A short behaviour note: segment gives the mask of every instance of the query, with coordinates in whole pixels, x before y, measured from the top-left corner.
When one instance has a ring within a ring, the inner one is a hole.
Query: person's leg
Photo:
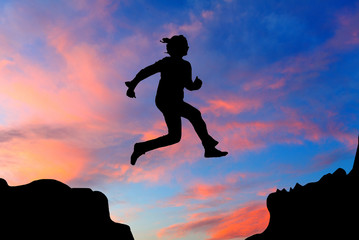
[[[159,148],[171,145],[179,142],[181,138],[181,118],[179,115],[166,112],[165,114],[164,112],[164,117],[168,130],[168,134],[165,135],[152,140],[147,141],[142,143],[142,149],[146,152]]]
[[[132,155],[131,156],[131,164],[135,166],[136,160],[137,162],[138,157],[147,152],[155,149],[171,145],[179,142],[181,138],[181,118],[179,114],[174,112],[175,111],[162,111],[168,130],[168,134],[162,136],[155,139],[144,142],[136,143],[134,147],[134,151]]]
[[[206,124],[203,119],[201,114],[199,110],[189,104],[185,102],[182,102],[180,110],[181,116],[189,120],[193,126],[197,134],[201,140],[203,146],[205,150],[205,157],[219,157],[224,156],[228,154],[228,152],[223,152],[215,148],[215,146],[219,143],[213,137],[209,135]]]
[[[181,116],[189,120],[192,125],[193,125],[194,129],[201,140],[204,147],[213,147],[217,145],[219,143],[209,135],[206,124],[203,119],[201,114],[199,110],[189,104],[185,102],[181,105]]]

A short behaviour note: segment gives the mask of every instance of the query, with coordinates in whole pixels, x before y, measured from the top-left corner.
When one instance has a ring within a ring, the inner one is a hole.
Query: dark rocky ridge
[[[10,187],[4,179],[0,179],[0,235],[9,239],[105,239],[132,240],[134,239],[129,226],[122,224],[113,222],[110,218],[107,198],[103,193],[86,188],[72,188],[56,180],[38,180],[25,185]]]
[[[254,235],[245,240],[261,240],[302,239],[359,239],[359,233],[356,229],[359,223],[359,144],[358,146],[353,168],[348,175],[341,167],[333,173],[325,175],[317,182],[309,183],[304,186],[298,184],[288,192],[287,190],[283,189],[270,194],[267,199],[267,207],[270,213],[270,221],[267,227],[263,233]]]

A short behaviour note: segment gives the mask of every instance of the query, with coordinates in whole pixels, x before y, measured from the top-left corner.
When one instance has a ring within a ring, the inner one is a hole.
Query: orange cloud
[[[103,109],[114,107],[113,104],[120,100],[115,93],[111,91],[105,80],[115,75],[110,67],[96,60],[97,59],[105,58],[97,51],[90,49],[90,46],[77,47],[76,43],[72,43],[71,47],[77,50],[67,52],[65,55],[70,56],[66,64],[57,66],[56,72],[33,63],[32,60],[25,57],[15,56],[10,68],[5,71],[0,72],[1,79],[8,79],[3,83],[0,94],[7,99],[4,107],[18,117],[10,119],[16,123],[30,121],[39,121],[43,123],[52,123],[57,122],[73,124],[71,123],[95,122],[102,123],[102,126],[107,126],[108,122]]]
[[[225,148],[235,150],[251,150],[265,147],[269,144],[274,143],[288,143],[301,144],[304,139],[316,142],[328,136],[331,133],[323,131],[324,127],[317,124],[308,116],[301,114],[295,109],[281,107],[281,114],[284,114],[280,119],[269,121],[229,122],[225,124],[213,124],[211,125],[216,131],[221,133],[224,137],[225,135],[223,143]],[[346,141],[351,142],[350,137],[339,133],[340,132],[333,129],[332,134],[340,141]],[[333,132],[339,132],[336,134]]]
[[[15,139],[11,141],[0,143],[0,154],[1,164],[0,175],[8,181],[10,185],[15,185],[27,183],[36,179],[47,178],[55,179],[66,182],[76,177],[89,159],[88,154],[82,149],[58,140],[46,139]]]
[[[273,187],[265,189],[264,189],[258,192],[257,193],[258,196],[263,196],[263,197],[267,196],[271,193],[276,191],[277,189],[277,187]]]
[[[123,78],[114,66],[115,62],[123,60],[122,56],[107,50],[113,46],[106,41],[101,44],[91,42],[91,37],[92,26],[88,24],[99,19],[103,20],[103,25],[110,24],[106,10],[110,4],[103,1],[96,1],[95,5],[79,4],[77,11],[91,11],[91,14],[82,14],[83,18],[79,21],[75,21],[64,18],[55,11],[52,20],[48,22],[48,14],[40,13],[43,25],[35,29],[29,26],[34,19],[35,9],[29,6],[24,8],[21,15],[4,15],[4,20],[12,24],[19,33],[15,33],[10,30],[1,28],[2,33],[8,30],[9,34],[0,34],[0,43],[6,43],[7,48],[0,48],[0,79],[4,80],[0,89],[0,104],[1,114],[0,131],[5,134],[0,137],[0,155],[2,162],[1,175],[11,182],[22,183],[40,178],[56,178],[63,181],[69,181],[79,176],[84,167],[92,160],[91,155],[93,151],[99,148],[113,144],[115,140],[120,139],[121,133],[128,131],[122,118],[118,119],[114,111],[120,112],[125,94],[115,92],[113,82]],[[32,43],[34,39],[41,40],[42,46],[35,46],[36,54],[24,54],[22,49],[24,45]],[[72,132],[64,137],[62,129],[50,132],[43,129],[51,126],[60,126]],[[25,34],[26,38],[17,37],[17,34]],[[38,126],[36,130],[31,130],[29,126]],[[15,4],[12,8],[21,7]],[[22,16],[30,20],[26,22]],[[43,135],[37,132],[43,130]],[[15,133],[14,138],[11,133]]]
[[[177,195],[168,201],[169,205],[182,206],[184,205],[186,201],[191,200],[204,200],[212,198],[216,198],[224,194],[226,192],[225,191],[230,187],[225,185],[219,184],[214,185],[201,183],[197,183],[187,189],[182,193]]]
[[[159,238],[163,238],[169,236],[173,238],[182,238],[192,233],[203,232],[205,233],[210,237],[206,240],[218,240],[233,239],[241,237],[247,237],[253,234],[261,232],[265,229],[269,221],[269,214],[264,203],[255,202],[249,203],[243,207],[222,213],[205,213],[192,215],[188,222],[184,223],[175,224],[160,230],[157,234]]]
[[[130,165],[130,153],[124,158],[118,158],[118,162],[113,163],[100,160],[80,174],[75,181],[84,182],[89,182],[93,179],[97,179],[101,178],[103,182],[104,181],[110,182],[114,180],[117,181],[131,183],[135,183],[144,182],[148,184],[152,184],[163,183],[170,179],[172,169],[168,166],[155,161],[153,157],[150,163],[146,155],[140,158],[141,163],[137,163],[135,167]]]
[[[241,237],[247,237],[257,233],[261,232],[265,229],[268,224],[269,220],[269,213],[267,209],[263,203],[254,203],[242,208],[238,209],[233,212],[226,215],[222,221],[214,226],[209,231],[211,237],[207,240],[218,240],[233,239]]]
[[[146,168],[139,168],[141,167],[132,168],[127,177],[127,181],[130,182],[136,182],[134,183],[140,182],[144,182],[157,183],[161,181],[165,181],[166,177],[166,168],[164,167],[159,166],[150,170]]]
[[[255,110],[259,109],[262,105],[261,99],[257,99],[253,98],[253,99],[237,97],[233,97],[227,98],[229,97],[223,99],[209,100],[208,101],[209,105],[210,106],[201,108],[201,112],[206,113],[212,113],[216,115],[216,116],[220,116],[224,114],[239,114],[242,112],[251,110]]]

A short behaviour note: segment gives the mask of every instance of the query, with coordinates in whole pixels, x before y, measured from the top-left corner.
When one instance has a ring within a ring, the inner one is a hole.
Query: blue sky
[[[54,178],[75,187],[87,187],[104,192],[108,196],[112,219],[129,224],[137,240],[147,239],[242,239],[265,229],[269,218],[265,203],[268,194],[277,189],[293,187],[297,182],[303,184],[319,180],[322,175],[342,167],[348,172],[352,166],[357,142],[359,103],[358,96],[359,30],[359,6],[356,1],[122,1],[19,1],[0,2],[0,77],[2,84],[0,91],[0,175],[11,185],[24,184],[40,178]],[[187,37],[190,49],[185,59],[192,63],[193,77],[198,75],[203,81],[203,87],[197,92],[185,92],[185,100],[200,109],[211,134],[220,141],[219,148],[229,151],[228,157],[217,159],[204,159],[200,142],[188,122],[183,121],[183,137],[180,143],[142,156],[134,167],[128,163],[135,142],[152,138],[167,133],[163,118],[153,102],[160,75],[155,75],[142,82],[136,89],[137,99],[127,99],[124,82],[132,79],[139,70],[165,57],[165,45],[158,40],[180,33]]]

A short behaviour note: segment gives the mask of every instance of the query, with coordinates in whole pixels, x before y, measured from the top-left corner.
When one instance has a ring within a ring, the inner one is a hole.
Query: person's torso
[[[167,101],[182,101],[184,97],[184,92],[185,82],[186,78],[189,78],[191,74],[190,63],[182,59],[176,59],[169,57],[160,60],[162,61],[161,74],[161,78],[159,82],[157,93],[156,100]]]

